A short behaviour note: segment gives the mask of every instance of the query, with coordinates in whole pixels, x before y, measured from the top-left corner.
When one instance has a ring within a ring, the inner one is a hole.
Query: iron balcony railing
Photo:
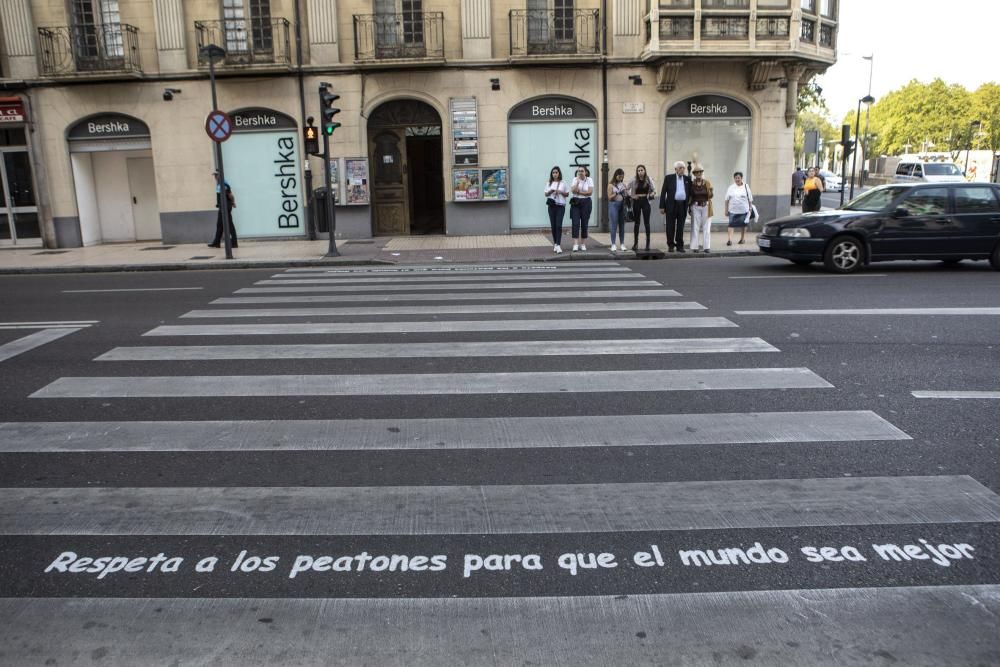
[[[761,40],[788,40],[790,36],[790,31],[791,21],[790,17],[758,17],[756,21],[756,39]]]
[[[224,65],[256,65],[267,64],[290,65],[290,56],[289,21],[283,17],[262,19],[235,19],[195,21],[196,41],[199,54],[204,46],[214,44],[226,49]],[[199,66],[208,66],[208,61],[199,56]]]
[[[444,59],[444,51],[443,12],[432,12],[413,11],[393,14],[383,13],[367,15],[354,15],[355,61],[373,61],[397,59]]]
[[[578,55],[600,55],[599,27],[599,10],[578,9],[529,10],[511,10],[509,16],[510,52],[512,56],[573,54]]]
[[[701,20],[701,38],[707,40],[746,40],[749,36],[749,16],[703,16]]]
[[[137,28],[129,24],[110,23],[101,25],[81,25],[38,28],[40,69],[43,76],[67,76],[79,73],[142,73]]]
[[[694,36],[695,20],[693,16],[661,16],[659,19],[659,39],[668,41],[671,40],[693,40]]]

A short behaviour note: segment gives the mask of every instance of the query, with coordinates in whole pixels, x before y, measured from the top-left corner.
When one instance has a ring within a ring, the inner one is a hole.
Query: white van
[[[895,182],[963,182],[965,179],[961,169],[953,163],[937,162],[905,161],[899,163],[894,178]]]

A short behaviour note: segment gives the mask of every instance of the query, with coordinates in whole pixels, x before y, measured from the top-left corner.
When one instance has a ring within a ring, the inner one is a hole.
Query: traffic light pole
[[[336,257],[341,256],[336,245],[335,235],[336,219],[334,196],[332,190],[332,177],[330,161],[330,136],[324,130],[323,136],[324,182],[326,193],[326,207],[325,211],[329,235],[328,250],[325,257]]]
[[[214,159],[219,178],[217,197],[217,201],[222,222],[225,255],[225,259],[233,259],[232,248],[232,240],[230,234],[230,213],[228,205],[229,200],[226,194],[226,186],[222,148],[220,142],[215,142]],[[211,55],[208,59],[209,63],[210,83],[213,110],[218,109],[214,68],[214,59]]]

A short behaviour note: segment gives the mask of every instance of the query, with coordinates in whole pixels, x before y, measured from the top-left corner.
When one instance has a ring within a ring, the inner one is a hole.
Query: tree
[[[873,104],[870,113],[869,135],[874,137],[870,149],[870,153],[893,155],[908,152],[935,151],[951,151],[964,148],[968,140],[969,121],[973,120],[972,95],[961,85],[947,84],[939,78],[924,84],[914,79],[900,89],[891,92]],[[855,128],[856,112],[854,108],[845,117],[844,122]],[[994,98],[987,90],[983,95],[984,105]]]
[[[799,87],[796,103],[797,110],[794,134],[794,149],[796,162],[800,162],[804,155],[805,131],[810,130],[818,130],[825,146],[830,146],[839,139],[839,133],[829,121],[829,110],[822,95],[822,89],[811,81]]]

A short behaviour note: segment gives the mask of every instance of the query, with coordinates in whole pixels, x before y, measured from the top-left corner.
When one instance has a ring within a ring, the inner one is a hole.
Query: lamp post
[[[866,116],[865,129],[862,144],[864,158],[866,162],[869,158],[868,147],[869,149],[869,131],[870,111],[871,105],[866,106]],[[869,76],[868,97],[871,97],[872,80],[873,70],[874,53],[867,56],[862,56],[862,59],[869,61]],[[861,172],[859,176],[859,187],[863,187],[865,178],[866,170],[863,163]]]
[[[214,157],[215,169],[218,173],[219,179],[217,197],[217,201],[222,221],[225,255],[226,259],[233,259],[232,248],[232,241],[229,230],[230,218],[225,190],[226,185],[221,144],[219,141],[214,142]],[[214,44],[207,44],[199,49],[199,56],[207,60],[209,65],[211,95],[213,112],[218,109],[214,68],[215,62],[222,60],[227,53],[224,49]]]
[[[969,140],[967,146],[966,158],[962,176],[967,176],[969,159],[973,140],[981,126],[981,120],[974,120],[970,122],[969,129]]]
[[[858,105],[856,115],[855,138],[855,144],[852,163],[850,189],[849,199],[853,199],[854,193],[855,178],[857,162],[857,152],[860,127],[860,112],[861,104],[871,105],[875,101],[871,95],[867,95],[858,101]]]

